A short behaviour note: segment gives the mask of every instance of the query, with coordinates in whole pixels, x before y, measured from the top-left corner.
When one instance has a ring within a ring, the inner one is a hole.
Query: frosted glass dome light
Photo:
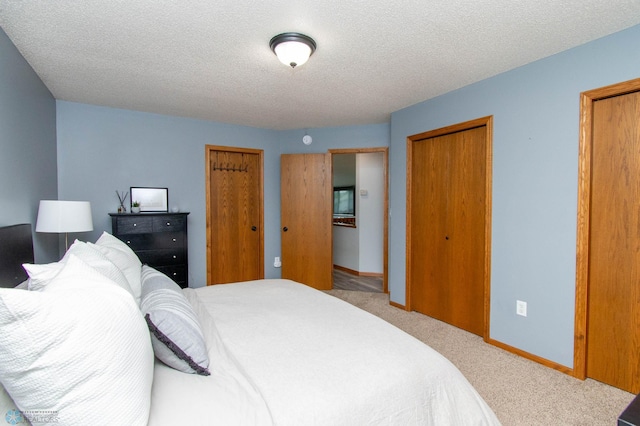
[[[304,64],[314,52],[316,48],[316,44],[313,39],[303,34],[290,32],[280,34],[272,38],[270,42],[270,47],[282,63],[293,68]]]

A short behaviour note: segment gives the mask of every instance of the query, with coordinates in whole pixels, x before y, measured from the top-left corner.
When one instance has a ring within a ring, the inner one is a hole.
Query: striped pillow
[[[207,349],[201,327],[191,305],[183,294],[181,288],[170,278],[147,265],[143,265],[141,274],[142,290],[140,306],[141,311],[146,320],[150,331],[155,356],[165,364],[177,370],[187,373],[194,373],[202,375],[209,375],[209,361]]]

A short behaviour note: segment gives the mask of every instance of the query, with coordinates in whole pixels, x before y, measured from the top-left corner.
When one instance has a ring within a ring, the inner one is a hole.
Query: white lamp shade
[[[312,52],[311,47],[303,43],[295,41],[287,41],[279,44],[274,47],[275,54],[282,63],[289,66],[300,66],[307,62]]]
[[[93,231],[93,226],[90,202],[86,201],[41,200],[39,206],[36,228],[36,232],[60,233],[83,232]]]

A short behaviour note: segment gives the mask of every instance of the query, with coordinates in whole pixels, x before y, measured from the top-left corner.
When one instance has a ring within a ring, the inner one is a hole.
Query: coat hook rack
[[[244,154],[242,154],[240,166],[229,162],[225,163],[219,163],[218,153],[216,151],[216,161],[213,163],[212,168],[213,171],[218,171],[241,172],[248,172],[248,164],[244,164]]]

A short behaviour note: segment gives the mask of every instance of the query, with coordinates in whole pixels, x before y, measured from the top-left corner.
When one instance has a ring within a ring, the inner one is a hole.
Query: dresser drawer
[[[186,221],[186,217],[180,216],[173,217],[165,216],[159,216],[157,217],[153,217],[152,224],[153,222],[153,232],[174,232],[183,230],[185,226]]]
[[[152,234],[117,234],[116,237],[121,240],[128,245],[131,249],[135,251],[146,248],[149,248],[149,246],[152,242]]]
[[[143,264],[149,264],[150,266],[159,265],[177,265],[184,264],[187,262],[185,250],[179,249],[181,250],[145,250],[137,251],[136,253]]]
[[[183,265],[178,265],[176,266],[160,266],[153,268],[158,271],[163,273],[177,283],[181,285],[182,288],[186,287],[187,278],[186,273],[186,267]]]
[[[117,234],[133,234],[148,233],[153,231],[152,222],[146,218],[142,216],[125,216],[116,218]]]
[[[159,249],[174,249],[183,248],[186,246],[185,241],[185,234],[178,232],[163,232],[161,233],[152,234],[152,246],[146,248]]]
[[[131,234],[117,235],[117,237],[127,244],[133,251],[156,249],[177,249],[185,247],[185,233],[163,233],[154,234],[150,233],[140,234]]]

